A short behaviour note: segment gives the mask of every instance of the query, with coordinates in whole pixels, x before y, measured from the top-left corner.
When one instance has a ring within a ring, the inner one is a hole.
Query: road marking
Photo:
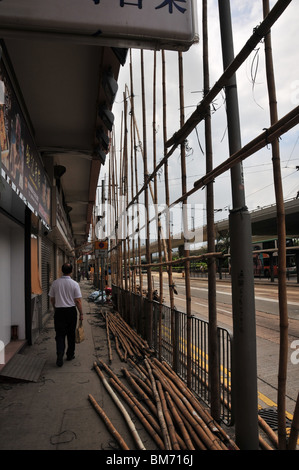
[[[255,296],[255,299],[258,300],[269,302],[278,303],[278,299],[270,299],[265,297]],[[202,288],[204,287],[198,288],[200,287],[195,287],[191,286],[191,289],[207,292],[208,292],[208,288]],[[219,294],[230,296],[233,295],[229,292],[221,291],[220,290],[216,290],[216,293]],[[292,302],[288,301],[288,305],[299,306],[299,303],[297,302]],[[178,287],[184,287],[183,285],[179,285],[177,284]]]

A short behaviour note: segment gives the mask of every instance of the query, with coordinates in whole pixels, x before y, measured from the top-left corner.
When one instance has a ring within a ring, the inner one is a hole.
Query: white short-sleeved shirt
[[[60,278],[55,280],[52,284],[49,292],[49,296],[55,298],[55,308],[67,307],[71,307],[75,306],[75,299],[82,297],[81,291],[78,283],[69,276],[63,276]]]

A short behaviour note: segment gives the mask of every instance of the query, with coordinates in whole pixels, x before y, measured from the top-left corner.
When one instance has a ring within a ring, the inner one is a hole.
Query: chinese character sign
[[[192,44],[198,40],[197,27],[197,4],[196,0],[73,0],[50,0],[25,0],[11,0],[7,2],[0,2],[0,19],[2,26],[6,25],[13,29],[14,25],[18,30],[22,24],[25,30],[29,25],[31,31],[45,31],[50,35],[58,32],[71,33],[84,38],[88,37],[96,44],[107,43],[107,37],[112,46],[122,47],[157,48],[180,50],[188,49]]]

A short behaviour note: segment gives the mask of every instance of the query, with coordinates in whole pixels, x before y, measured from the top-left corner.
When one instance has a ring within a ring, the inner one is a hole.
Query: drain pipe
[[[233,363],[232,378],[233,402],[235,422],[236,442],[240,450],[255,450],[259,449],[258,428],[256,339],[255,318],[255,307],[252,250],[251,221],[250,215],[245,204],[245,196],[242,163],[234,166],[231,170],[231,184],[233,208],[230,213],[229,222],[231,246],[231,269],[233,313]],[[226,87],[227,118],[228,126],[229,150],[231,155],[241,148],[241,137],[236,78],[234,74]],[[230,6],[229,0],[218,0],[224,71],[234,58],[234,53]]]

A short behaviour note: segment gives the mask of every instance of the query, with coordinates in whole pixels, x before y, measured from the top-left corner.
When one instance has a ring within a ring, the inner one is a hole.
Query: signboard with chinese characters
[[[1,173],[8,180],[12,187],[30,208],[34,212],[38,214],[46,225],[50,227],[51,189],[38,152],[28,128],[15,94],[3,62],[0,63],[0,140],[1,158],[0,163]]]
[[[154,49],[186,50],[194,43],[198,41],[196,0],[83,0],[34,0],[1,0],[0,5],[0,21],[2,36],[6,32],[24,34],[49,34],[65,39],[76,40],[83,43],[98,44],[125,48],[130,47]]]

